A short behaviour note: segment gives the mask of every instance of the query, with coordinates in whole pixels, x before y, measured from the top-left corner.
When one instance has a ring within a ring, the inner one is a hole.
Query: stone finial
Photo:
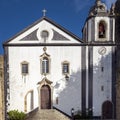
[[[111,5],[110,14],[114,15],[115,13],[115,4],[113,4]]]
[[[102,1],[100,0],[96,0],[96,3],[100,3]]]

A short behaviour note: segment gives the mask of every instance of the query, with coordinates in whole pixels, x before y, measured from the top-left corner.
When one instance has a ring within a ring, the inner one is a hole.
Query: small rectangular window
[[[104,91],[104,86],[101,86],[101,91]]]
[[[28,74],[28,64],[22,64],[22,74]]]
[[[69,63],[63,63],[62,68],[63,75],[64,74],[68,74],[69,72]]]

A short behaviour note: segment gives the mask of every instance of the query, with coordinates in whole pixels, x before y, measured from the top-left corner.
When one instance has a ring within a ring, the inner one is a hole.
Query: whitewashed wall
[[[111,82],[112,84],[112,47],[104,46],[104,47],[106,48],[106,51],[104,55],[100,55],[98,51],[103,47],[103,46],[98,46],[100,47],[94,47],[93,50],[93,57],[94,55],[93,64],[93,112],[94,116],[101,116],[102,110],[102,106],[103,102],[108,101],[106,100],[110,100],[111,102],[112,98],[111,99],[112,90],[111,92],[112,87]],[[102,68],[103,66],[103,72],[102,70],[101,66]],[[103,86],[103,91],[101,87]]]
[[[54,47],[47,47],[47,52],[50,56],[51,62],[51,68],[50,73],[51,74],[47,75],[48,80],[49,80],[53,82],[52,86],[54,87],[53,98],[53,105],[62,110],[68,114],[70,114],[70,111],[73,106],[76,110],[81,108],[77,108],[81,105],[81,47],[58,47],[52,46]],[[43,47],[9,47],[9,70],[10,90],[10,105],[9,110],[17,109],[21,111],[24,111],[24,98],[28,91],[33,90],[34,92],[34,108],[38,107],[39,103],[38,102],[38,91],[37,89],[38,87],[37,83],[41,81],[43,77],[40,73],[40,56],[44,53],[43,51]],[[62,62],[66,60],[70,63],[70,79],[71,80],[67,81],[63,78],[65,77],[62,73]],[[26,76],[22,76],[21,71],[21,63],[26,60],[29,64],[29,74]],[[58,97],[58,105],[55,103],[56,97]],[[61,86],[57,87],[56,86],[57,82]]]

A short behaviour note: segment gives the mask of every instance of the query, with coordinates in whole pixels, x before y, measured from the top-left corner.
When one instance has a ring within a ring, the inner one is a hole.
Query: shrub
[[[8,112],[9,120],[25,120],[26,114],[24,112],[20,112],[17,110],[12,110]]]

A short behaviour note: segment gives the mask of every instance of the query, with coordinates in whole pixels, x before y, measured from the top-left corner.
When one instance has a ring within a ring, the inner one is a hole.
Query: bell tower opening
[[[98,37],[101,38],[105,38],[106,36],[106,25],[104,21],[100,21],[98,27]]]

